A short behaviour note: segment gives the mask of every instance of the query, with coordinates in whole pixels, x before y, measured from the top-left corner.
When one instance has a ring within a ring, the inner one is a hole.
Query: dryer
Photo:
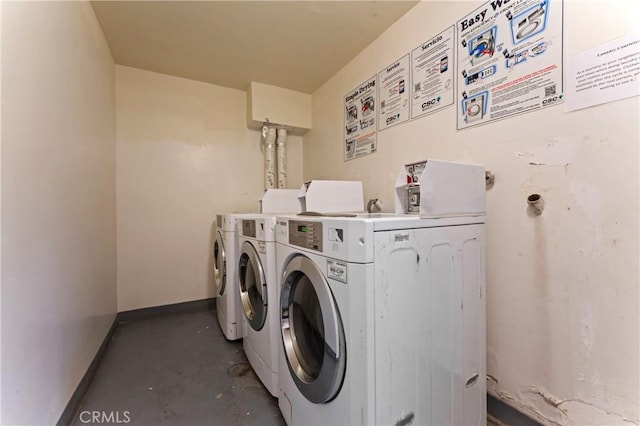
[[[276,275],[276,252],[274,232],[276,220],[274,216],[245,217],[237,222],[238,246],[237,269],[243,329],[243,347],[246,355],[257,376],[272,395],[278,396],[278,367],[277,354],[279,329],[278,324],[278,281]]]
[[[486,424],[484,212],[464,217],[421,218],[403,215],[361,215],[350,218],[286,216],[278,217],[276,228],[278,274],[281,284],[279,315],[281,338],[279,346],[279,406],[288,425],[367,425],[371,424],[482,425]]]

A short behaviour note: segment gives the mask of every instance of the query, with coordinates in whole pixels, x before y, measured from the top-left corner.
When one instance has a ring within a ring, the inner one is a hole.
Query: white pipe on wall
[[[276,129],[275,128],[268,128],[264,137],[265,157],[265,189],[277,188],[276,187]]]
[[[278,182],[278,188],[282,189],[286,188],[286,148],[287,130],[283,128],[279,128],[277,132],[277,160]]]

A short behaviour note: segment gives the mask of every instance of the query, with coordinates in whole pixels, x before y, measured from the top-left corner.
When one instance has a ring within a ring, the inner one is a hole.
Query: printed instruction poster
[[[458,50],[457,83],[457,128],[462,129],[518,114],[536,110],[561,103],[563,99],[562,60],[563,0],[491,0],[458,21],[456,26]]]
[[[410,85],[409,56],[408,54],[388,66],[378,74],[378,79],[380,86],[380,107],[378,113],[378,128],[380,131],[409,120],[409,91]]]
[[[568,61],[566,68],[566,91],[565,112],[571,111],[625,98],[640,95],[640,33],[618,38],[614,40],[572,56]]]
[[[451,27],[427,41],[412,51],[411,56],[411,64],[413,85],[411,115],[412,120],[431,113],[453,104],[454,100],[454,42],[455,28]]]
[[[377,76],[373,76],[362,84],[344,96],[345,123],[344,144],[344,157],[345,161],[352,160],[373,153],[377,150],[377,139],[376,98],[377,94],[376,85]]]

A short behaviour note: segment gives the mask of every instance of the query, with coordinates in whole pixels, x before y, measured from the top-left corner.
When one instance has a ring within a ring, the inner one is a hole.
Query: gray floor
[[[119,325],[98,368],[90,387],[74,420],[72,425],[97,424],[162,425],[198,426],[203,425],[285,425],[277,406],[277,402],[262,385],[249,366],[240,342],[230,342],[225,339],[218,326],[214,310],[188,313],[169,314]],[[507,425],[488,415],[488,426],[505,426]],[[102,416],[96,421],[90,421],[94,415]]]
[[[117,329],[72,425],[83,425],[96,412],[111,420],[111,424],[154,425],[285,425],[277,406],[277,402],[262,385],[248,365],[241,343],[226,341],[218,326],[214,311],[171,314],[121,325]]]

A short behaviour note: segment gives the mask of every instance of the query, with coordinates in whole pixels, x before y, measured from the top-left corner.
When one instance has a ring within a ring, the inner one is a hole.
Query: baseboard
[[[487,413],[502,423],[509,426],[541,426],[541,423],[540,423],[506,403],[493,396],[488,394],[487,397]]]
[[[71,424],[78,409],[90,385],[100,363],[117,327],[118,323],[117,314],[111,326],[91,363],[88,368],[70,399],[56,425],[59,426],[66,426]]]
[[[107,348],[118,325],[169,314],[173,314],[197,312],[216,309],[215,297],[206,299],[173,304],[139,309],[121,312],[117,314],[111,326],[94,358],[70,399],[56,425],[59,426],[66,426],[71,424],[77,412],[80,408],[81,404]]]
[[[119,324],[127,323],[133,321],[151,318],[168,314],[190,313],[217,309],[215,298],[207,298],[209,299],[204,299],[167,305],[145,308],[119,312],[117,318]]]

